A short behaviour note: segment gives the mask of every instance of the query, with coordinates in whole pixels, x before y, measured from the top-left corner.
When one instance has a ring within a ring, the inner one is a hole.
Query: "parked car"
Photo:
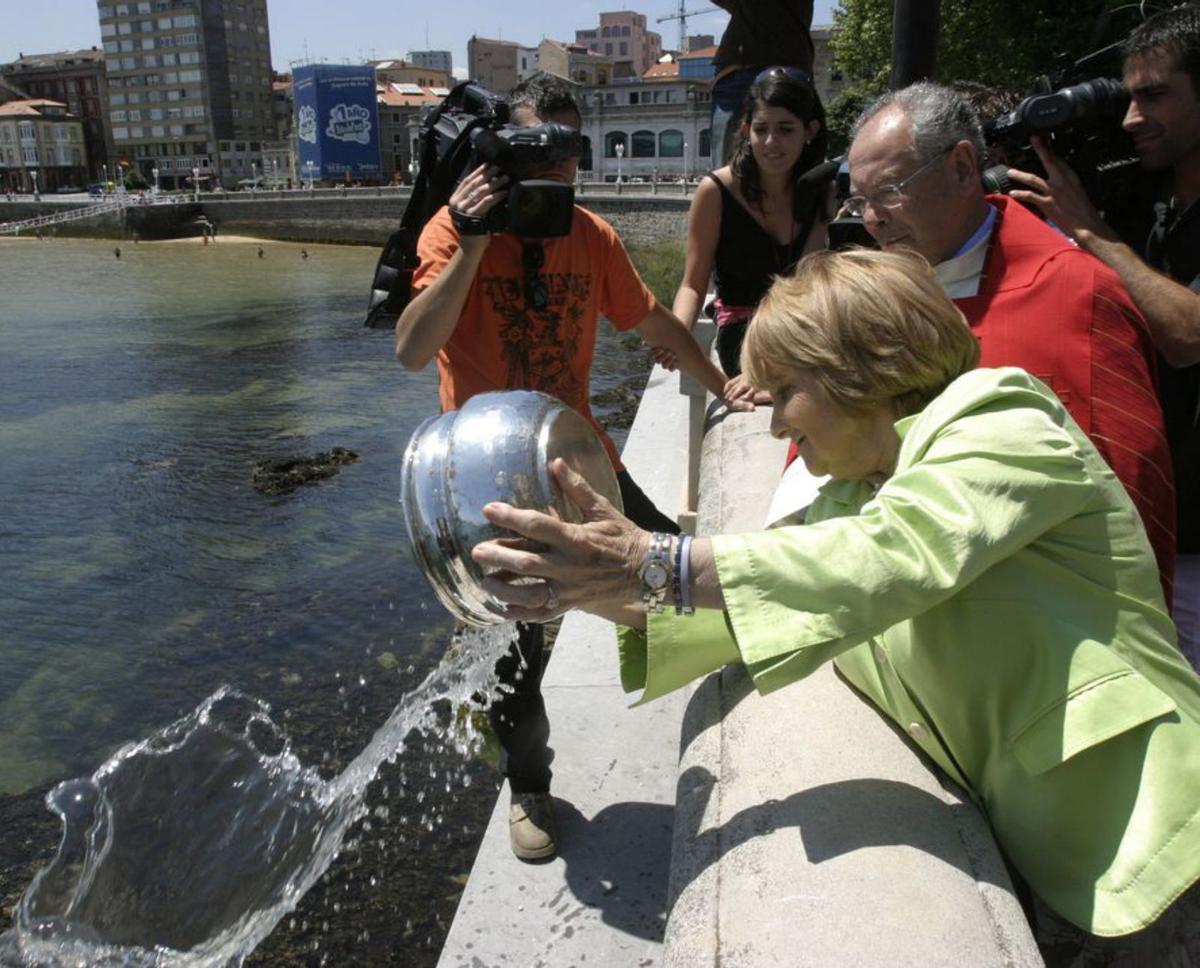
[[[65,185],[56,189],[56,194],[70,194],[81,193],[85,190],[77,186]]]
[[[89,195],[93,197],[99,197],[103,195],[105,191],[105,187],[102,183],[96,182],[98,183],[92,183],[87,186],[86,190]]]

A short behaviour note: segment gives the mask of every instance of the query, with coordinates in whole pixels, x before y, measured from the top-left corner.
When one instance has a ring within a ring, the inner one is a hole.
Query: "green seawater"
[[[400,456],[413,428],[436,410],[436,372],[407,373],[393,360],[390,333],[363,328],[361,318],[377,249],[268,243],[223,242],[139,244],[50,239],[0,242],[0,755],[0,794],[15,794],[94,769],[117,747],[174,720],[224,684],[268,701],[304,751],[319,759],[343,758],[382,721],[399,695],[433,666],[449,638],[452,625],[410,560],[397,498]],[[283,496],[265,496],[250,485],[255,462],[327,451],[338,445],[360,456],[333,478]],[[616,357],[626,352],[606,327],[598,357],[597,391],[630,373]]]

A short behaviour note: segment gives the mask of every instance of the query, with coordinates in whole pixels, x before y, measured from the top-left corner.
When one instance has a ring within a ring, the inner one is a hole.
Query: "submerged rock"
[[[253,486],[264,494],[282,494],[289,493],[302,486],[312,484],[337,474],[344,465],[357,462],[358,456],[356,452],[340,447],[335,447],[328,451],[309,456],[273,461],[262,461],[255,465],[252,478]]]

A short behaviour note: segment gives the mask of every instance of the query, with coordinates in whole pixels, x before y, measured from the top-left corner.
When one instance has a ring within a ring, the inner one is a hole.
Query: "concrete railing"
[[[765,697],[756,693],[743,667],[735,666],[709,676],[691,690],[683,723],[667,923],[661,964],[683,968],[754,965],[885,966],[1036,966],[1042,963],[989,828],[981,812],[908,743],[903,734],[838,678],[831,667]],[[784,446],[769,436],[770,409],[727,416],[710,426],[702,446],[697,531],[702,534],[760,529],[783,464]]]

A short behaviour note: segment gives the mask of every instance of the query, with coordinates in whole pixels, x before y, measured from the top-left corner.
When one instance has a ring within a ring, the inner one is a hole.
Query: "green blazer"
[[[1176,647],[1151,548],[1127,493],[1049,389],[1020,369],[973,370],[958,379],[920,413],[897,422],[901,443],[896,472],[876,492],[863,482],[830,481],[813,504],[803,526],[712,539],[727,610],[649,616],[647,634],[621,631],[622,683],[650,700],[728,662],[741,660],[764,693],[803,677],[829,659],[983,807],[1004,850],[1035,891],[1058,913],[1095,935],[1124,935],[1147,925],[1200,876],[1200,681]]]

